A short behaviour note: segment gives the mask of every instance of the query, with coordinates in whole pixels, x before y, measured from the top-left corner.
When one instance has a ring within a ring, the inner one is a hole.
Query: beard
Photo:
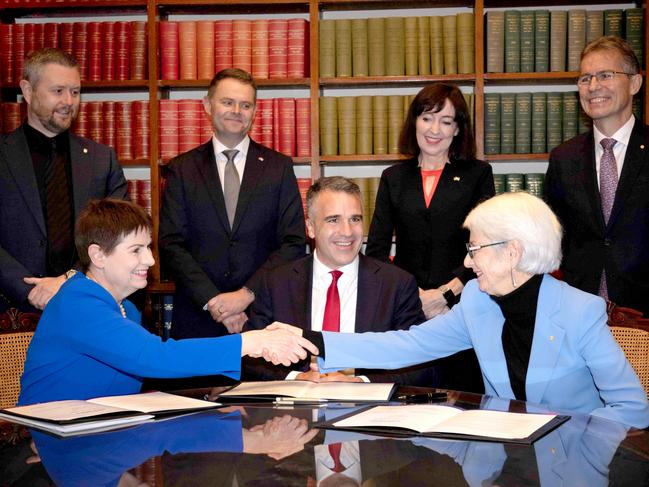
[[[52,133],[59,134],[69,129],[78,114],[79,106],[74,104],[67,107],[59,107],[53,110],[44,108],[40,103],[37,102],[32,105],[32,112],[38,119],[42,126]],[[59,113],[57,113],[62,110],[66,111],[65,116]]]

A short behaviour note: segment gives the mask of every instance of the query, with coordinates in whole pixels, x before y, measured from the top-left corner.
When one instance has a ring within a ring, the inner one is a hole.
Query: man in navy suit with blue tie
[[[642,82],[639,62],[629,45],[621,39],[610,36],[593,41],[585,48],[581,57],[580,74],[577,82],[582,109],[593,119],[593,130],[575,137],[552,151],[545,182],[545,197],[564,227],[562,272],[567,283],[585,291],[597,294],[619,305],[637,309],[649,316],[649,128],[632,114],[633,96],[639,92]]]
[[[303,210],[291,159],[250,139],[248,132],[255,115],[256,85],[250,74],[239,69],[224,69],[212,79],[203,103],[213,127],[213,136],[210,141],[175,158],[169,163],[160,217],[159,241],[162,267],[169,271],[176,285],[171,336],[176,339],[216,336],[240,331],[247,318],[245,311],[254,300],[259,276],[266,270],[304,255],[306,246]]]

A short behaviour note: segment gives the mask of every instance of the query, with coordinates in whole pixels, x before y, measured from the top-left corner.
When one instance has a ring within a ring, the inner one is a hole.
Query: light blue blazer
[[[649,426],[649,405],[641,383],[608,328],[604,302],[601,298],[581,291],[546,275],[540,289],[533,340],[526,380],[527,402],[542,404],[558,412],[572,411],[596,415],[641,428]],[[323,332],[325,347],[325,360],[320,359],[320,368],[324,372],[347,368],[399,368],[433,360],[473,347],[480,363],[486,394],[510,399],[514,397],[509,378],[501,337],[504,319],[499,307],[488,295],[480,290],[475,279],[465,286],[460,303],[449,312],[406,330],[377,333],[349,334]]]

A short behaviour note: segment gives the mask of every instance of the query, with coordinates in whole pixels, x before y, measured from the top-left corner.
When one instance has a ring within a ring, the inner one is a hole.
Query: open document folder
[[[321,428],[347,430],[391,436],[423,436],[469,440],[475,440],[520,443],[530,444],[569,419],[569,416],[560,416],[553,414],[514,413],[489,410],[462,410],[454,407],[438,405],[418,404],[411,405],[377,406],[363,409],[332,421],[318,423],[314,425]]]
[[[251,400],[249,399],[294,402],[313,402],[340,401],[363,402],[375,402],[388,401],[394,388],[394,383],[331,382],[318,383],[300,380],[281,380],[279,381],[244,382],[220,394],[219,399],[232,401],[240,399]]]
[[[0,418],[12,422],[36,428],[62,436],[84,433],[107,431],[145,422],[161,416],[190,412],[213,408],[220,406],[216,403],[160,392],[149,392],[147,393],[97,398],[86,400],[69,400],[48,402],[10,408],[0,410]]]

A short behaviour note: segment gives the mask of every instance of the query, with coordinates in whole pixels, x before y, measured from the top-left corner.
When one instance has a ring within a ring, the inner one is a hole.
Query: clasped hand
[[[276,326],[277,322],[264,329],[249,331],[241,334],[242,343],[241,356],[247,355],[254,358],[262,357],[275,365],[281,364],[285,366],[295,363],[306,358],[309,352],[315,355],[319,353],[318,349],[313,343],[302,337],[302,331],[301,329],[280,323],[281,326]]]

